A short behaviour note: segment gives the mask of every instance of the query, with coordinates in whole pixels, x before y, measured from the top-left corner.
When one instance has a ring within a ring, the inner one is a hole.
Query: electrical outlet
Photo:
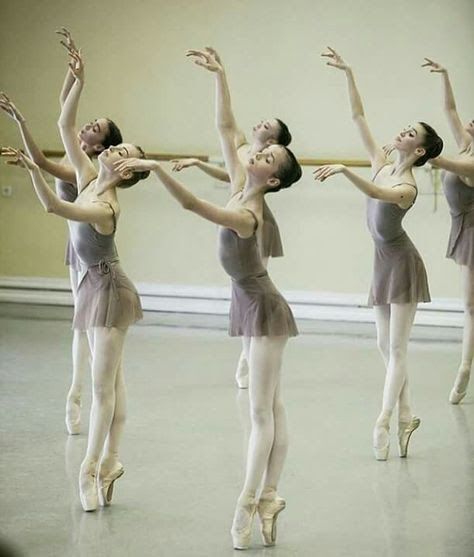
[[[12,197],[13,189],[14,188],[10,185],[5,185],[1,186],[1,193],[2,197]]]

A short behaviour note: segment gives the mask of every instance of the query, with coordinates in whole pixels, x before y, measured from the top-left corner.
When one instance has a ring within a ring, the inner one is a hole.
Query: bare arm
[[[474,158],[467,156],[455,159],[449,158],[442,156],[436,158],[429,161],[432,166],[440,168],[454,173],[458,175],[467,177],[474,181]]]
[[[408,207],[412,204],[416,194],[415,188],[407,183],[398,185],[392,188],[386,187],[380,187],[373,182],[359,176],[344,165],[327,165],[314,170],[315,179],[322,182],[329,177],[339,173],[343,174],[361,191],[369,197],[398,205],[404,208]]]
[[[164,170],[160,164],[156,161],[144,159],[134,159],[133,158],[117,162],[116,167],[118,171],[141,171],[146,170],[153,171],[158,178],[169,192],[183,208],[196,214],[209,221],[233,230],[242,237],[247,237],[252,235],[255,225],[254,219],[250,213],[243,209],[229,209],[220,207],[197,197],[180,182],[176,180],[173,176]]]
[[[60,95],[59,100],[61,108],[62,107],[75,81],[74,75],[68,67],[68,69],[63,84]],[[62,27],[55,32],[62,37],[61,44],[66,45],[74,50],[78,50],[72,37],[68,29],[64,27]]]
[[[242,189],[245,183],[245,170],[238,156],[236,141],[238,130],[233,114],[231,104],[230,93],[224,69],[217,53],[212,48],[207,48],[203,51],[189,50],[187,55],[194,57],[194,63],[214,73],[216,78],[215,84],[216,96],[216,124],[218,131],[223,155],[225,162],[226,168],[229,174],[232,194]]]
[[[430,59],[425,58],[425,63],[421,66],[429,68],[431,73],[440,73],[443,81],[444,99],[444,109],[453,135],[460,150],[464,150],[471,143],[471,138],[464,128],[457,111],[454,94],[447,69],[440,64]]]
[[[76,173],[76,181],[79,191],[97,176],[97,171],[89,158],[82,150],[77,136],[76,119],[79,101],[82,90],[84,77],[84,69],[82,59],[79,53],[75,51],[69,51],[72,59],[70,67],[75,76],[75,82],[69,93],[62,108],[58,124],[62,140],[68,157]]]
[[[356,84],[354,75],[351,68],[334,49],[328,47],[328,51],[322,54],[322,56],[329,58],[328,65],[344,71],[347,79],[348,89],[352,115],[352,118],[359,132],[365,148],[369,155],[371,161],[372,169],[376,170],[386,162],[386,157],[382,148],[376,144],[367,122],[361,97]]]
[[[229,176],[225,169],[223,169],[218,166],[207,163],[196,158],[190,158],[188,159],[177,159],[170,161],[172,165],[172,169],[174,172],[178,172],[185,168],[188,168],[194,166],[198,168],[208,175],[218,180],[225,182],[230,182]]]
[[[28,153],[30,158],[42,169],[46,171],[55,177],[71,183],[75,183],[75,173],[73,168],[69,165],[53,161],[47,158],[39,148],[33,138],[29,130],[24,117],[20,111],[5,93],[0,93],[0,109],[13,119],[17,124],[19,128],[25,148]]]
[[[108,205],[101,203],[92,203],[86,206],[61,200],[49,186],[46,182],[39,167],[32,160],[19,150],[10,148],[2,148],[1,155],[10,158],[7,163],[27,169],[34,187],[37,197],[46,211],[69,220],[81,221],[104,226],[108,224],[111,218],[111,210]]]

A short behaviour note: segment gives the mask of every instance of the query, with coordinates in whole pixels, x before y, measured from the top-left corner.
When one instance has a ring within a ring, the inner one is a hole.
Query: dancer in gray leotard
[[[449,396],[449,401],[453,404],[458,404],[466,395],[469,382],[474,354],[474,119],[464,125],[459,117],[452,88],[447,69],[440,64],[425,57],[425,62],[422,66],[442,76],[443,84],[444,107],[447,118],[459,150],[458,156],[454,158],[439,157],[431,161],[432,165],[445,170],[443,178],[443,185],[444,191],[451,215],[452,222],[447,251],[447,257],[452,259],[461,266],[461,270],[463,282],[464,320],[462,351],[461,360],[455,381]]]
[[[416,193],[412,204],[406,208],[402,208],[397,204],[384,201],[380,199],[368,197],[367,202],[367,224],[375,245],[373,279],[369,297],[369,305],[384,305],[392,303],[404,304],[430,301],[430,297],[426,272],[423,262],[416,248],[401,225],[402,221],[408,211],[416,202],[417,188],[415,184],[407,184],[412,186]],[[404,183],[392,185],[392,188],[403,187]],[[372,180],[376,179],[375,175]]]
[[[143,160],[129,160],[118,163],[117,168],[124,171],[153,170],[173,197],[185,208],[212,222],[219,224],[219,253],[222,264],[232,278],[232,298],[230,328],[230,335],[246,335],[247,359],[249,363],[249,395],[252,426],[249,442],[245,481],[236,508],[231,532],[234,548],[243,549],[249,547],[253,515],[258,512],[261,522],[261,529],[265,545],[274,545],[276,537],[276,518],[286,505],[276,492],[287,452],[287,437],[285,413],[280,393],[280,374],[283,352],[289,336],[295,335],[297,331],[290,309],[271,281],[262,263],[256,238],[263,222],[263,208],[264,194],[288,187],[301,177],[301,169],[294,156],[285,146],[272,145],[250,158],[244,167],[240,161],[235,143],[236,128],[230,105],[230,97],[223,67],[216,54],[211,48],[203,51],[188,51],[196,63],[215,73],[217,90],[217,123],[226,167],[231,177],[232,196],[224,209],[196,197],[162,168],[159,162]],[[257,490],[263,488],[257,497]]]
[[[288,146],[291,141],[292,137],[285,123],[274,117],[273,119],[263,120],[254,126],[252,132],[252,144],[248,142],[243,132],[239,130],[236,136],[236,145],[241,162],[245,165],[249,158],[270,145],[277,144]],[[258,241],[264,266],[267,267],[269,257],[283,257],[283,250],[279,228],[275,218],[265,199],[263,209],[263,224],[259,233]],[[179,159],[171,161],[173,165],[173,171],[178,171],[193,166],[198,168],[215,179],[226,182],[230,182],[229,174],[223,169],[195,158]],[[239,359],[235,376],[236,382],[239,388],[248,388],[248,366],[245,356],[245,338],[242,339],[243,347]]]
[[[125,417],[125,387],[122,363],[123,348],[128,326],[141,317],[141,308],[137,292],[120,267],[114,241],[116,222],[120,209],[117,196],[117,188],[131,186],[147,176],[147,172],[118,172],[113,164],[130,156],[138,157],[145,156],[140,148],[130,144],[122,144],[104,150],[98,157],[99,173],[81,148],[75,127],[75,117],[83,84],[83,65],[80,53],[68,46],[75,81],[63,105],[59,125],[62,139],[69,159],[74,167],[77,176],[78,196],[74,203],[63,201],[50,190],[37,165],[19,150],[5,149],[3,155],[12,157],[14,162],[28,169],[38,197],[47,211],[71,221],[71,242],[80,261],[81,275],[78,286],[73,327],[87,332],[92,356],[92,373],[93,393],[87,450],[79,475],[79,490],[81,502],[85,511],[94,511],[99,504],[106,505],[110,503],[114,482],[124,473],[119,457],[119,448]]]
[[[0,98],[0,108],[16,122],[22,137],[25,148],[31,158],[41,169],[46,171],[56,178],[56,191],[61,200],[74,202],[77,197],[77,189],[75,172],[66,155],[60,162],[47,158],[39,148],[31,135],[24,117],[6,95],[2,94]],[[72,351],[72,381],[67,396],[65,421],[68,434],[80,434],[81,422],[81,410],[82,387],[88,370],[89,350],[86,334],[76,328],[73,332]],[[91,158],[95,158],[98,154],[111,145],[121,144],[122,140],[120,131],[114,122],[106,118],[99,118],[83,126],[78,135],[83,150]],[[79,271],[79,261],[68,238],[66,249],[66,265],[68,265],[73,299],[75,305]],[[74,82],[74,77],[68,67],[60,97],[60,105],[62,106]],[[74,47],[74,42],[68,30],[64,28],[59,33],[69,46]]]
[[[416,200],[417,190],[412,167],[422,165],[428,160],[439,155],[442,149],[442,140],[429,125],[419,122],[399,133],[394,143],[398,158],[395,163],[389,163],[383,150],[376,144],[366,121],[362,102],[351,69],[333,48],[322,54],[329,60],[327,64],[345,72],[347,78],[353,119],[359,131],[370,158],[374,177],[371,181],[361,178],[343,165],[332,165],[321,167],[315,171],[315,178],[322,181],[335,174],[342,173],[369,198],[367,204],[367,222],[375,243],[374,272],[369,302],[374,304],[378,345],[384,361],[386,370],[382,407],[373,432],[373,444],[376,460],[388,459],[390,437],[389,432],[391,416],[398,405],[398,442],[400,457],[407,457],[409,439],[421,422],[412,413],[408,390],[407,359],[407,350],[410,333],[418,302],[430,301],[426,274],[423,263],[417,251],[401,226],[403,217]]]

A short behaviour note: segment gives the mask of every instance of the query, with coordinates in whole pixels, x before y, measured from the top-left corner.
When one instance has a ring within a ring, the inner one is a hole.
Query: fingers
[[[315,180],[323,182],[325,179],[329,177],[335,173],[335,169],[334,167],[330,165],[326,165],[317,169],[313,172]]]

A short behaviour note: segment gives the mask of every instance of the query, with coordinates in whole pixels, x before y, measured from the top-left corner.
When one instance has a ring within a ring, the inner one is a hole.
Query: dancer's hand
[[[386,157],[388,157],[392,154],[395,149],[395,145],[390,143],[383,146],[382,149]]]
[[[125,160],[116,161],[114,164],[114,168],[119,172],[131,172],[152,171],[160,166],[158,161],[149,159],[129,158]]]
[[[211,47],[206,47],[202,50],[193,50],[191,49],[186,51],[186,56],[192,59],[196,65],[203,67],[212,72],[217,73],[223,73],[223,66],[220,58],[217,52]]]
[[[332,48],[328,46],[327,51],[322,53],[321,56],[330,59],[325,63],[328,65],[345,71],[351,68],[338,53]]]
[[[170,161],[170,162],[173,166],[172,167],[172,171],[178,172],[185,168],[189,168],[190,167],[195,166],[199,163],[199,159],[195,158],[186,158],[184,159],[175,159]]]
[[[317,169],[313,172],[315,180],[322,182],[329,177],[342,172],[346,169],[345,165],[339,164],[332,165],[326,165],[321,167]]]
[[[60,43],[64,46],[70,47],[71,48],[76,51],[78,51],[79,50],[75,44],[70,32],[66,27],[61,27],[60,29],[55,31],[55,33],[65,38],[61,39]]]
[[[76,48],[64,41],[61,41],[61,45],[66,49],[70,58],[69,67],[76,80],[82,83],[84,82],[84,62],[82,56],[81,50]]]
[[[430,72],[439,73],[447,73],[447,69],[440,64],[430,59],[425,57],[424,59],[425,61],[426,62],[421,65],[421,67],[426,67],[430,69]]]
[[[0,156],[7,157],[6,164],[11,165],[18,166],[26,169],[29,171],[35,170],[39,168],[37,164],[32,161],[28,156],[19,149],[15,149],[11,147],[2,147],[0,150]]]
[[[25,122],[25,119],[21,113],[10,99],[4,92],[0,92],[0,109],[2,110],[9,116],[14,120],[19,123]]]

